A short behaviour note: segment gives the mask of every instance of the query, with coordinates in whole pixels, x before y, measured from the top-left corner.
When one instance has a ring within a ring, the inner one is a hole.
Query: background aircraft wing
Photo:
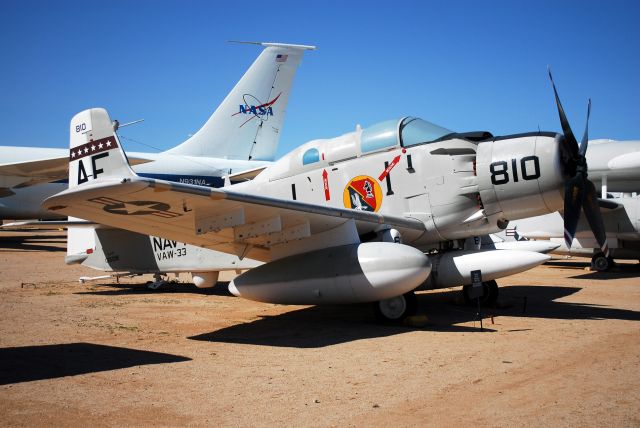
[[[353,234],[329,233],[351,220],[355,225],[359,235],[376,232],[384,225],[398,229],[404,236],[416,238],[424,232],[424,225],[418,220],[400,217],[388,217],[377,213],[325,206],[242,193],[224,188],[219,189],[132,176],[132,178],[99,180],[65,191],[46,200],[44,206],[50,210],[114,227],[150,235],[159,236],[236,255],[264,261],[272,259],[276,253],[281,254],[284,246],[287,254],[315,250],[315,245],[332,246],[353,243]]]
[[[0,164],[0,175],[4,175],[34,178],[48,178],[59,179],[67,177],[68,161],[68,157],[65,150],[65,156],[29,161],[6,163]]]
[[[59,150],[64,154],[59,156],[55,156],[39,159],[0,163],[0,176],[23,177],[24,181],[20,182],[12,186],[18,188],[25,187],[45,182],[49,182],[68,178],[68,174],[69,158],[67,150]],[[129,153],[128,158],[130,165],[136,165],[149,162],[158,157],[154,154],[148,153]]]
[[[70,227],[94,227],[99,226],[99,224],[82,220],[49,220],[45,221],[35,220],[30,220],[28,221],[24,221],[12,222],[0,225],[0,230],[53,230],[66,229]]]

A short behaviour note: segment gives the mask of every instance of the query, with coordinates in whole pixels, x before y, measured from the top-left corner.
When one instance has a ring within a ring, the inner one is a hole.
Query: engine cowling
[[[560,158],[561,154],[559,136],[549,133],[539,133],[532,135],[525,135],[483,142],[478,145],[476,167],[480,195],[486,215],[509,220],[534,216],[563,210],[563,188],[564,178]]]
[[[257,301],[282,304],[341,304],[367,302],[382,300],[403,294],[416,288],[426,280],[431,270],[431,264],[428,257],[419,250],[399,243],[379,242],[368,242],[328,248],[291,256],[264,264],[237,277],[230,283],[229,290],[234,295]]]

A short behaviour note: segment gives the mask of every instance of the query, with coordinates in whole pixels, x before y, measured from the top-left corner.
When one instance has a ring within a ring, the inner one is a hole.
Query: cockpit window
[[[409,117],[403,120],[400,126],[401,143],[403,147],[408,147],[420,144],[427,143],[437,140],[447,135],[455,133],[455,132],[421,119]]]
[[[306,165],[317,162],[320,160],[319,152],[317,148],[312,148],[308,150],[307,150],[303,155],[302,161],[303,165]]]
[[[389,120],[370,126],[362,131],[361,140],[361,149],[362,153],[366,153],[385,148],[396,146],[398,143],[398,120]]]

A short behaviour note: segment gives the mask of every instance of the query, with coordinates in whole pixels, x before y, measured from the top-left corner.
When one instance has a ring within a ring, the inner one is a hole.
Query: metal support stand
[[[471,280],[472,282],[471,291],[474,295],[477,301],[477,313],[476,315],[480,322],[481,331],[483,331],[483,316],[481,310],[481,304],[480,299],[483,293],[483,287],[481,270],[475,270],[470,273]]]
[[[479,318],[480,324],[480,328],[482,332],[483,330],[483,316],[481,310],[480,297],[477,297],[477,309],[478,307],[477,317]]]

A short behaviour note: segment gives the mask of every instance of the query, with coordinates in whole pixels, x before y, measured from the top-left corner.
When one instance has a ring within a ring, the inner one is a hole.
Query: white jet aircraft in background
[[[262,167],[274,160],[278,142],[281,134],[293,79],[304,52],[316,47],[273,43],[257,43],[265,48],[256,60],[199,131],[178,146],[161,153],[128,153],[129,160],[138,175],[151,178],[216,187],[223,186],[222,176]],[[44,199],[67,188],[67,170],[70,155],[68,149],[0,146],[0,219],[32,219],[63,218],[58,214],[43,210],[41,204]],[[79,170],[77,180],[81,183],[101,175],[99,168],[90,172]],[[87,153],[94,152],[98,147],[86,147]],[[85,132],[80,123],[77,133]]]
[[[606,257],[600,249],[597,242],[587,223],[581,219],[578,224],[575,237],[568,247],[563,236],[563,218],[559,212],[513,221],[503,234],[513,238],[515,245],[523,242],[532,243],[539,243],[546,242],[557,246],[553,253],[572,255],[591,256],[591,270],[603,271],[609,269],[612,265],[612,259],[640,260],[640,197],[618,197],[601,202],[603,209],[603,219],[610,251],[612,257]]]
[[[538,132],[500,137],[484,132],[457,133],[425,121],[411,117],[383,122],[333,139],[311,141],[289,153],[251,180],[219,189],[141,177],[130,168],[106,110],[94,108],[77,114],[71,121],[70,134],[70,177],[77,177],[84,169],[90,179],[44,201],[45,208],[115,227],[191,244],[266,263],[237,276],[228,287],[233,294],[257,301],[285,304],[323,304],[375,302],[379,316],[389,320],[400,320],[414,312],[416,287],[441,288],[471,284],[472,271],[480,271],[485,286],[480,288],[489,302],[497,297],[496,279],[523,271],[548,260],[548,256],[528,251],[463,249],[466,239],[506,229],[508,221],[555,211],[565,206],[565,229],[572,238],[582,208],[602,248],[608,247],[593,184],[587,178],[587,131],[578,146],[556,93],[555,98],[564,134]],[[85,148],[102,144],[100,152],[86,153]],[[84,124],[87,131],[75,131]]]

